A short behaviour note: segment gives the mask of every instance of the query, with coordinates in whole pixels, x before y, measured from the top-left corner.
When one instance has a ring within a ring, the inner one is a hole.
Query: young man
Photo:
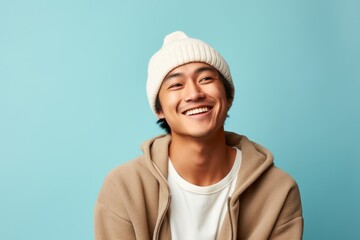
[[[302,238],[303,220],[299,190],[294,180],[273,165],[273,157],[269,151],[243,136],[224,131],[224,123],[233,101],[234,87],[228,65],[225,61],[211,46],[197,39],[189,38],[184,32],[174,32],[165,37],[163,47],[151,58],[148,69],[147,94],[151,109],[158,118],[160,124],[168,133],[145,142],[142,147],[143,155],[113,170],[105,180],[95,207],[95,236],[96,240],[125,239],[166,239],[191,240],[226,239],[258,240],[273,239],[295,240]]]

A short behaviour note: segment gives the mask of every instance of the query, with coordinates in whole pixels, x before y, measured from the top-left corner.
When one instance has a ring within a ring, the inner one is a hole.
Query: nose
[[[204,99],[205,95],[200,86],[196,84],[196,83],[192,81],[185,85],[185,100],[188,101],[198,101]]]

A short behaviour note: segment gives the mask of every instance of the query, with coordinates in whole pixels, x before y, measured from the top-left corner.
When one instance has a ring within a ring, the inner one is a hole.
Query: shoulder
[[[119,191],[130,191],[130,189],[134,190],[134,187],[140,185],[145,184],[154,179],[154,178],[146,164],[144,156],[140,156],[123,164],[115,168],[111,171],[109,173],[104,180],[103,187],[110,187],[115,189]]]
[[[274,206],[278,205],[279,213],[278,219],[276,225],[280,226],[293,220],[302,217],[302,205],[299,187],[296,181],[292,177],[282,170],[274,166],[275,167],[270,168],[268,173],[265,176],[265,180],[270,182],[268,186],[271,192],[268,196]]]
[[[279,212],[277,213],[285,216],[281,218],[286,220],[302,216],[302,211],[300,193],[298,185],[294,179],[288,174],[284,171],[274,166],[271,166],[255,181],[252,184],[244,193],[241,197],[244,201],[246,206],[250,206],[254,207],[249,209],[256,209],[260,206],[264,209],[271,209],[272,212]]]
[[[272,182],[273,182],[279,185],[283,185],[284,187],[288,187],[297,186],[297,184],[294,178],[288,174],[288,173],[274,165],[273,165],[264,173],[265,177],[266,178]]]
[[[297,182],[287,173],[284,171],[273,165],[273,166],[269,167],[258,179],[254,184],[255,186],[253,187],[257,187],[263,191],[263,193],[274,196],[278,199],[281,195],[285,198],[290,192],[293,192],[299,195],[299,190]]]
[[[302,215],[302,211],[300,193],[298,185],[296,181],[288,174],[284,171],[272,165],[268,170],[263,173],[262,176],[257,179],[249,189],[249,195],[250,199],[254,200],[256,195],[256,202],[260,203],[260,205],[267,206],[272,209],[276,209],[287,217],[283,217],[286,219],[297,217]]]
[[[141,156],[119,166],[114,169],[106,176],[104,180],[98,196],[97,202],[114,209],[118,208],[124,204],[133,202],[134,200],[139,201],[140,199],[144,199],[144,196],[150,194],[151,190],[153,193],[157,188],[157,180],[151,173],[146,165],[144,157]]]
[[[142,155],[120,165],[111,170],[107,176],[106,179],[117,180],[121,180],[125,174],[127,176],[138,175],[146,171],[146,165],[145,160],[143,155]]]

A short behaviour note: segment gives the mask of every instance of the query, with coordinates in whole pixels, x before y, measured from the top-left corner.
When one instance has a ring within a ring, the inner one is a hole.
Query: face
[[[223,128],[224,123],[230,103],[227,99],[224,85],[217,70],[210,66],[204,63],[190,63],[178,67],[173,70],[165,77],[159,92],[159,100],[161,105],[161,109],[158,113],[158,118],[165,118],[171,129],[171,133],[173,137],[185,137],[204,138],[213,136],[224,131]]]

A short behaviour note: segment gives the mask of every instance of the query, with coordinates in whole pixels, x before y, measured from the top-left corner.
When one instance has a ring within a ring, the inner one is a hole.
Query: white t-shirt
[[[168,180],[172,198],[170,209],[171,236],[173,240],[206,240],[215,239],[220,228],[227,210],[227,198],[233,193],[241,163],[241,151],[237,149],[235,160],[231,170],[222,180],[212,185],[203,187],[192,184],[183,179],[176,171],[169,158],[168,176]]]

